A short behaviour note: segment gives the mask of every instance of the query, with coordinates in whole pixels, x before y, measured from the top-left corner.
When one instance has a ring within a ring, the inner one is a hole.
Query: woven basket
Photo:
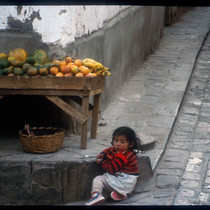
[[[32,153],[47,153],[54,152],[60,149],[61,146],[64,138],[65,132],[65,130],[61,128],[45,127],[33,127],[34,136],[30,135],[28,135],[25,129],[19,131],[19,138],[21,142],[22,148],[23,146],[24,151]]]

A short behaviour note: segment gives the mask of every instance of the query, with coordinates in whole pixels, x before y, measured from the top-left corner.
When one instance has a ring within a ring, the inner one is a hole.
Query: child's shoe
[[[90,199],[85,205],[87,206],[99,204],[104,202],[105,200],[105,199],[101,193],[97,192],[95,193],[93,193]]]
[[[127,195],[123,195],[117,192],[118,191],[113,191],[113,193],[112,191],[110,195],[111,197],[114,201],[119,201],[127,199]]]

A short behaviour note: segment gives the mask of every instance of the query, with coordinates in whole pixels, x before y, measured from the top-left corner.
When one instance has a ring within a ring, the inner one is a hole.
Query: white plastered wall
[[[60,45],[64,47],[68,44],[75,41],[75,37],[76,38],[86,35],[103,27],[103,24],[111,19],[115,16],[121,11],[129,7],[130,6],[96,6],[92,5],[84,6],[82,5],[78,6],[22,6],[19,11],[17,6],[0,6],[0,31],[6,31],[10,26],[8,23],[8,19],[9,17],[15,20],[18,20],[22,22],[31,21],[32,23],[33,30],[41,35],[43,42],[47,44],[56,44]],[[33,13],[39,14],[39,17],[34,18]]]

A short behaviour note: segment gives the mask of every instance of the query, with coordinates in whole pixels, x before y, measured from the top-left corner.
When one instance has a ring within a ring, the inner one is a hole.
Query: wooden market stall
[[[25,76],[0,76],[0,99],[7,95],[39,95],[44,96],[50,101],[64,111],[71,117],[81,124],[81,142],[80,146],[83,150],[87,148],[87,143],[88,121],[90,117],[92,117],[91,130],[90,137],[95,139],[97,134],[97,128],[99,113],[100,102],[101,94],[104,88],[105,78],[101,76],[93,77],[59,77]],[[81,106],[81,112],[60,98],[60,96],[67,96]],[[90,96],[93,96],[93,106],[90,102]]]

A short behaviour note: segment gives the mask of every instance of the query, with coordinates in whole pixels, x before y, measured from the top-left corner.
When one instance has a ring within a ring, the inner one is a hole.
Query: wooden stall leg
[[[88,119],[84,124],[80,125],[82,126],[81,131],[81,149],[86,149],[87,147],[87,140],[88,124]],[[83,96],[82,99],[82,114],[88,118],[89,110],[89,96]]]
[[[93,107],[92,116],[91,132],[91,138],[96,139],[97,133],[98,122],[99,112],[100,102],[101,94],[96,94],[98,95],[94,95]]]

